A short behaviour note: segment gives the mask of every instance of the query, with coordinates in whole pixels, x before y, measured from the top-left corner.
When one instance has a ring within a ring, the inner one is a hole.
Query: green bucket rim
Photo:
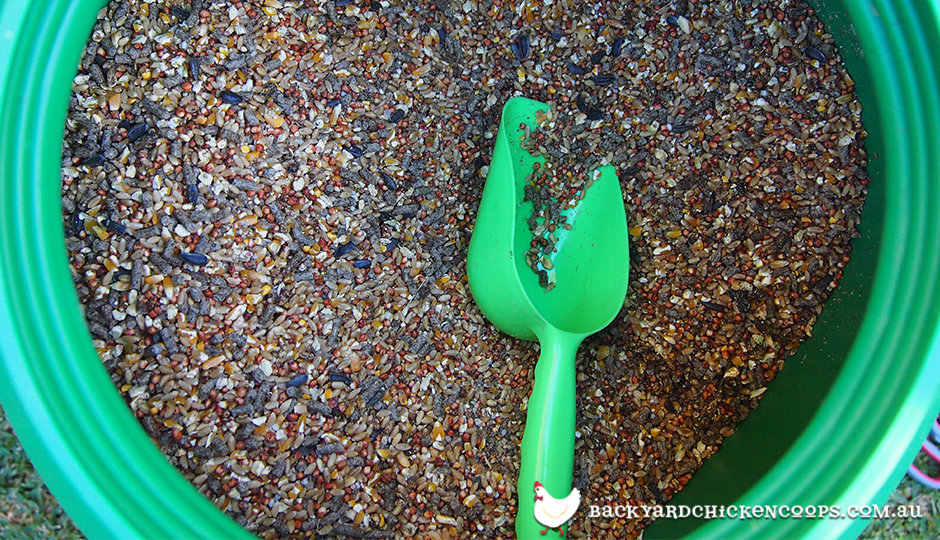
[[[0,399],[34,465],[77,525],[91,538],[255,538],[204,498],[168,463],[123,402],[95,353],[76,298],[64,247],[59,197],[61,144],[72,77],[101,3],[76,0],[0,0],[0,291]],[[765,477],[736,499],[735,504],[800,504],[803,500],[831,505],[870,504],[885,500],[914,456],[940,404],[940,286],[940,184],[934,180],[931,157],[940,155],[940,52],[929,47],[939,41],[940,2],[873,0],[841,4],[855,28],[872,74],[881,125],[885,128],[885,225],[867,310],[845,363],[810,422]],[[851,537],[865,524],[861,520],[714,520],[683,534],[696,538],[770,537],[783,538]],[[670,534],[656,523],[648,530],[647,538]],[[879,390],[885,393],[876,405],[869,398]]]

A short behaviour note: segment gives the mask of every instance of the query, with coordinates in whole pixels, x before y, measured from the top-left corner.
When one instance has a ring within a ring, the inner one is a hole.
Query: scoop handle
[[[550,327],[546,330],[538,332],[541,349],[540,356],[535,368],[534,386],[528,402],[528,409],[525,429],[521,445],[521,464],[517,490],[518,501],[516,521],[517,540],[539,540],[547,537],[540,534],[546,527],[538,522],[534,517],[535,497],[534,487],[536,481],[540,482],[551,496],[560,499],[567,497],[571,490],[574,455],[576,405],[575,401],[576,383],[575,359],[578,348],[584,337],[566,333]]]

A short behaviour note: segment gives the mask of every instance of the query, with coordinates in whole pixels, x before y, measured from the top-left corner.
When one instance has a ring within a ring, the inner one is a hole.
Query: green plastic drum
[[[940,156],[940,0],[849,0],[818,4],[823,20],[837,37],[864,106],[873,181],[852,259],[813,334],[770,387],[759,408],[693,478],[674,504],[821,505],[847,507],[884,502],[915,455],[940,404],[940,176],[935,156]],[[0,0],[0,399],[32,461],[78,526],[91,538],[252,538],[249,534],[215,508],[169,465],[126,407],[97,358],[77,302],[67,262],[60,211],[59,171],[62,139],[71,82],[101,1],[75,0]],[[645,538],[854,538],[867,522],[847,519],[708,520],[660,520],[649,528]],[[591,501],[595,504],[622,504],[626,501]]]

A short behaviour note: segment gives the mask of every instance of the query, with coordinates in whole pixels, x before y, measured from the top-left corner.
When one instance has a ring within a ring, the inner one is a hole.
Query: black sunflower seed
[[[286,383],[286,387],[298,387],[306,384],[310,377],[305,373],[296,376],[290,380]]]
[[[361,157],[364,153],[364,152],[359,146],[355,145],[351,145],[347,147],[346,146],[346,150],[355,157],[357,158]]]
[[[616,79],[615,75],[606,74],[602,74],[594,77],[594,83],[599,86],[606,85],[613,83]]]
[[[576,100],[576,104],[579,111],[583,113],[587,113],[588,112],[588,108],[585,100],[583,96],[579,95]]]
[[[397,184],[391,176],[383,172],[380,174],[385,184],[390,190],[394,191],[398,189]]]
[[[624,37],[619,37],[614,40],[610,52],[610,56],[614,58],[618,57],[622,51],[622,46],[624,42]]]
[[[578,65],[574,64],[569,64],[568,68],[570,72],[571,72],[578,75],[583,74],[585,73],[585,69]]]
[[[333,99],[329,101],[325,104],[329,107],[335,107],[341,104],[341,100],[339,99]]]
[[[238,104],[243,101],[243,97],[236,93],[228,90],[224,90],[220,92],[220,99],[224,102],[230,104]]]
[[[184,252],[180,252],[179,256],[185,263],[190,264],[196,266],[205,266],[209,261],[208,257],[204,254]]]
[[[353,267],[361,269],[367,268],[371,266],[371,261],[367,260],[358,260],[353,263]]]
[[[530,51],[530,44],[526,35],[519,35],[511,44],[511,48],[517,59],[521,62],[528,58]]]
[[[721,313],[724,313],[725,309],[722,305],[712,302],[705,301],[703,304],[709,310]]]
[[[695,125],[681,124],[674,124],[672,127],[672,132],[679,134],[684,133],[692,129],[694,129]]]
[[[678,24],[678,17],[674,16],[675,15],[671,15],[666,17],[666,23],[670,25],[677,26]]]
[[[343,256],[353,250],[356,246],[355,242],[350,241],[341,245],[336,249],[334,253],[334,257],[338,258]]]
[[[347,384],[351,384],[352,380],[350,377],[343,373],[339,372],[330,372],[329,377],[329,382],[341,382]]]
[[[129,129],[127,135],[127,139],[129,143],[134,143],[141,139],[150,129],[150,125],[144,123],[133,126]]]
[[[187,184],[185,189],[185,193],[186,201],[193,205],[197,205],[198,201],[199,194],[197,186],[193,184]]]
[[[586,113],[587,119],[591,121],[595,121],[603,119],[604,113],[601,109],[592,109]]]
[[[198,79],[200,76],[200,67],[199,69],[200,62],[197,56],[189,56],[188,65],[191,79]]]
[[[106,160],[104,156],[99,154],[85,158],[81,161],[81,165],[92,167],[96,167],[104,164]]]
[[[825,64],[828,61],[826,57],[820,50],[815,48],[811,46],[804,47],[804,54],[810,58],[816,60],[821,64]]]
[[[170,14],[180,20],[183,21],[189,18],[191,12],[179,6],[171,6],[170,9]]]
[[[591,58],[592,64],[598,65],[602,63],[607,54],[605,50],[599,50],[594,53]]]
[[[76,209],[73,213],[71,217],[70,224],[70,233],[74,236],[78,236],[83,229],[83,220],[78,209]]]
[[[405,111],[400,109],[399,109],[392,113],[389,119],[391,123],[397,123],[403,119],[405,115]]]

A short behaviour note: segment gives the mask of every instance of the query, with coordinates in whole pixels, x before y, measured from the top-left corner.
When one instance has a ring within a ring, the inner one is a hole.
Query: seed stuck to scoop
[[[534,163],[532,172],[526,178],[527,184],[524,188],[524,202],[532,202],[532,213],[527,222],[533,235],[526,257],[527,264],[539,277],[540,285],[550,292],[555,286],[554,256],[557,252],[556,245],[557,239],[555,234],[558,229],[571,230],[572,226],[567,222],[566,211],[575,207],[584,197],[586,191],[600,172],[586,170],[579,157],[571,152],[559,129],[571,123],[570,115],[560,115],[557,105],[553,103],[548,110],[536,110],[536,125],[534,129],[523,125],[522,147],[534,157],[545,160]],[[583,98],[579,97],[578,107],[583,106]]]

